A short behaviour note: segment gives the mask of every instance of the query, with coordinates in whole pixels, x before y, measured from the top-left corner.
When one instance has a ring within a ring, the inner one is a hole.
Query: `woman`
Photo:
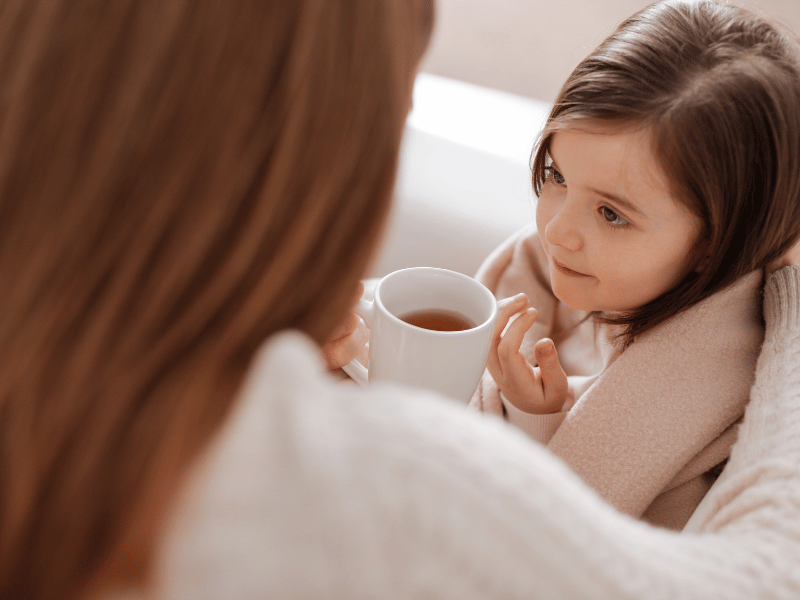
[[[431,27],[430,2],[163,2],[159,0],[13,2],[3,3],[0,70],[3,92],[0,141],[0,307],[0,411],[1,415],[0,597],[60,598],[92,594],[127,581],[140,581],[149,568],[162,523],[185,470],[218,429],[232,406],[257,348],[274,333],[292,327],[319,341],[326,339],[347,306],[385,221],[414,73]]]
[[[385,223],[414,72],[430,31],[432,8],[426,0],[340,0],[164,2],[153,0],[10,0],[1,7],[0,61],[0,441],[0,597],[51,599],[131,596],[174,598],[444,597],[677,595],[751,597],[768,584],[788,595],[800,549],[790,516],[799,499],[796,371],[790,360],[800,349],[800,268],[780,269],[766,285],[768,339],[740,444],[699,527],[713,534],[688,537],[646,528],[607,507],[558,461],[501,422],[461,411],[433,396],[390,387],[365,393],[333,383],[325,374],[317,344],[329,338],[344,314]]]

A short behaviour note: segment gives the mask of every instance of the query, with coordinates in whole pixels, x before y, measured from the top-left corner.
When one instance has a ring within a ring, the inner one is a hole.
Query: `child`
[[[667,1],[649,6],[626,21],[575,69],[559,93],[533,156],[533,185],[538,196],[536,226],[522,230],[489,257],[476,276],[501,300],[495,339],[486,372],[470,405],[486,412],[501,414],[549,447],[619,510],[658,525],[681,530],[710,487],[729,454],[749,393],[762,337],[760,294],[763,266],[787,249],[799,226],[796,207],[800,199],[800,52],[796,41],[746,10],[710,2]]]

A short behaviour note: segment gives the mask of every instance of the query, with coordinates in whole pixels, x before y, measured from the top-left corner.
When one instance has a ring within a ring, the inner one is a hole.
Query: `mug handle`
[[[359,385],[363,388],[368,388],[368,369],[355,359],[342,367],[343,371],[348,375]],[[371,329],[372,323],[372,316],[374,308],[374,301],[368,301],[361,297],[352,310],[363,319],[367,327]]]

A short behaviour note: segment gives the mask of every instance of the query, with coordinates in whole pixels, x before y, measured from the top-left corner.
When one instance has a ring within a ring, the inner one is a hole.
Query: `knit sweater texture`
[[[800,597],[800,273],[800,266],[780,270],[768,278],[765,293],[766,334],[750,402],[728,465],[682,533],[652,527],[611,507],[561,460],[499,417],[472,412],[447,399],[400,387],[376,387],[366,390],[335,382],[326,374],[317,346],[295,331],[274,335],[258,355],[234,412],[194,468],[182,491],[163,541],[152,589],[117,596],[162,598],[171,600],[283,598],[429,598],[462,600],[491,598],[588,599],[743,599]]]

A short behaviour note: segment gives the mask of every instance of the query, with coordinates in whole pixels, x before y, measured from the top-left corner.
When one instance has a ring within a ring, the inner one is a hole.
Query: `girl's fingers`
[[[553,412],[561,411],[568,392],[568,382],[567,377],[561,366],[556,349],[552,340],[545,338],[536,343],[534,350],[534,355],[540,370],[544,395],[545,405]]]
[[[536,309],[529,308],[510,323],[499,344],[497,353],[504,381],[512,380],[516,383],[522,385],[530,378],[531,369],[527,361],[520,352],[521,344],[525,334],[533,324],[538,316]]]
[[[538,311],[533,308],[529,308],[510,323],[498,346],[498,354],[501,361],[507,361],[512,357],[517,356],[521,356],[519,351],[525,334],[530,328],[538,316]]]
[[[515,296],[498,301],[497,306],[497,317],[495,323],[493,335],[494,346],[498,344],[501,338],[503,331],[508,323],[509,319],[514,315],[529,307],[529,301],[526,295],[521,293]]]
[[[500,367],[497,357],[497,352],[498,346],[502,338],[503,332],[512,316],[527,308],[529,304],[528,297],[524,294],[518,294],[518,295],[498,301],[497,306],[497,313],[487,365],[492,375],[496,380],[500,372]]]

